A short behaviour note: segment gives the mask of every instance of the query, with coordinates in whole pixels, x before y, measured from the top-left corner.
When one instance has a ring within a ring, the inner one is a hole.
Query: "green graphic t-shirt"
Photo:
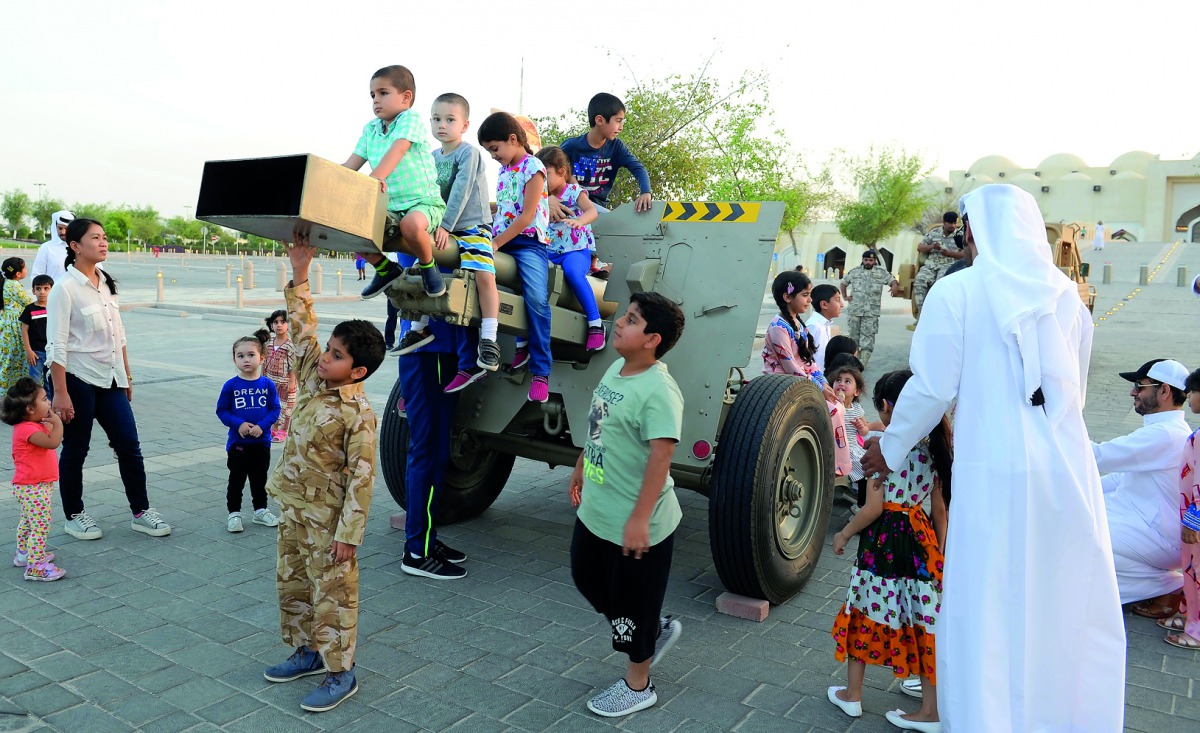
[[[660,362],[644,372],[630,377],[619,376],[625,360],[619,358],[607,371],[594,393],[589,419],[588,438],[584,446],[584,484],[578,517],[594,535],[618,545],[622,544],[624,529],[637,500],[650,456],[650,441],[654,439],[680,440],[683,405],[681,392],[664,364]],[[667,538],[679,524],[682,514],[669,473],[650,519],[650,544],[655,545]]]

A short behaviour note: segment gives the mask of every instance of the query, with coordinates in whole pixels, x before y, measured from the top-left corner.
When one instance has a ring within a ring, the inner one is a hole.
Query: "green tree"
[[[813,219],[816,213],[832,201],[833,190],[827,176],[810,177],[798,157],[772,123],[766,77],[747,75],[728,88],[706,74],[707,67],[687,78],[679,75],[634,85],[623,97],[628,112],[621,138],[646,167],[657,200],[784,200],[786,211],[781,229],[787,232]],[[563,116],[536,119],[543,143],[550,146],[589,130],[586,112],[575,110]],[[627,174],[618,176],[609,199],[614,206],[634,199],[639,193],[635,178]]]
[[[110,212],[114,211],[114,207],[108,203],[88,203],[76,202],[69,208],[77,218],[87,218],[102,222],[106,220]],[[121,231],[121,237],[124,238],[124,231]],[[109,233],[114,238],[115,234]]]
[[[123,248],[129,236],[128,232],[132,229],[133,219],[128,210],[123,209],[111,209],[102,221],[103,228],[111,244],[118,245]]]
[[[43,237],[47,235],[51,227],[51,218],[55,212],[65,209],[65,205],[61,200],[53,198],[45,198],[33,201],[31,205],[31,214],[36,223],[37,229],[43,233]]]
[[[4,193],[3,198],[0,202],[0,214],[4,219],[8,229],[12,231],[15,238],[16,231],[22,227],[25,220],[30,214],[32,210],[32,203],[29,196],[24,192],[14,188]]]
[[[869,247],[919,221],[931,203],[931,197],[922,180],[930,170],[918,155],[908,153],[901,148],[872,148],[866,157],[848,157],[845,162],[851,182],[858,193],[857,198],[844,201],[837,209],[835,219],[839,231],[846,239]]]
[[[131,227],[134,238],[144,243],[161,238],[164,228],[161,218],[157,210],[150,206],[141,206],[127,209],[131,219]]]

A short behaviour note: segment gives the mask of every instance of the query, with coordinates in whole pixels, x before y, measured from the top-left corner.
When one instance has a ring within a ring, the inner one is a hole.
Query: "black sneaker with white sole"
[[[435,337],[430,330],[426,329],[419,330],[414,328],[407,331],[395,348],[394,352],[401,356],[408,354],[420,348],[433,342]]]
[[[496,341],[489,339],[480,339],[477,351],[477,366],[488,371],[498,371],[500,364],[500,351]]]
[[[464,562],[468,559],[466,553],[450,547],[444,543],[440,539],[436,539],[434,544],[433,553],[448,562],[456,565]]]
[[[448,580],[459,579],[466,576],[467,571],[459,566],[448,561],[435,551],[426,557],[417,557],[406,551],[402,560],[402,571],[407,574],[437,580]]]
[[[370,299],[375,297],[384,291],[387,287],[404,273],[404,270],[397,264],[387,260],[383,272],[376,270],[374,276],[365,288],[360,292],[360,298],[364,300]]]

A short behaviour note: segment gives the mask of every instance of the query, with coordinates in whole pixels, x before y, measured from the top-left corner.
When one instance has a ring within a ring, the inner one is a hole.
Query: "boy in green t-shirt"
[[[633,293],[626,313],[615,322],[613,347],[621,357],[610,366],[594,393],[589,420],[588,437],[569,483],[570,498],[578,510],[571,548],[572,575],[579,592],[611,623],[613,648],[630,656],[626,675],[587,703],[589,710],[606,717],[618,717],[650,707],[658,700],[648,671],[676,641],[682,629],[679,621],[660,616],[672,559],[674,532],[682,516],[669,472],[674,448],[681,435],[683,400],[679,387],[659,359],[673,347],[684,329],[684,315],[675,303],[657,293]]]

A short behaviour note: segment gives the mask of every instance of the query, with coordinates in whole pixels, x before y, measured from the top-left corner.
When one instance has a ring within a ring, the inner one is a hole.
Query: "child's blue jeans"
[[[28,370],[29,376],[35,380],[40,385],[45,386],[46,382],[46,351],[33,351],[37,358],[36,363],[28,365]]]
[[[528,324],[528,345],[530,357],[530,373],[535,376],[549,376],[552,364],[550,349],[551,317],[548,299],[548,279],[549,259],[546,245],[532,238],[518,235],[502,247],[501,251],[512,256],[516,263],[521,282],[521,286]]]

